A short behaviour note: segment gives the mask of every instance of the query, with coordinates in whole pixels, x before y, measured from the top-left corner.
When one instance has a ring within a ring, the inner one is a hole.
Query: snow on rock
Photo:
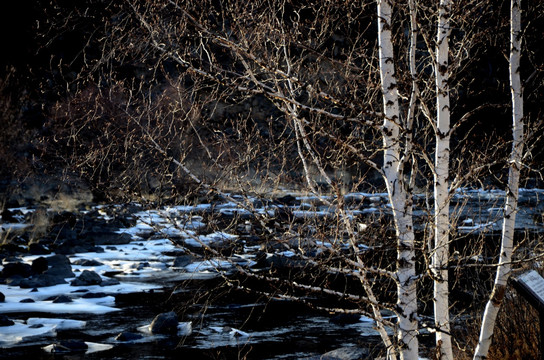
[[[0,304],[0,313],[21,313],[28,312],[51,313],[74,313],[101,314],[120,310],[115,307],[115,298],[112,296],[105,296],[97,298],[81,298],[85,293],[75,293],[75,288],[67,284],[62,284],[48,287],[40,288],[36,291],[8,285],[0,284],[0,290],[5,296],[5,301]],[[161,289],[160,285],[124,282],[119,284],[105,287],[98,285],[86,286],[87,293],[106,292],[110,294],[130,293],[148,291],[152,289]],[[69,294],[73,298],[71,303],[53,303],[50,299],[65,294]],[[28,302],[30,298],[34,302]]]
[[[102,314],[117,311],[121,310],[112,306],[100,305],[100,304],[89,300],[101,300],[99,299],[76,299],[69,303],[54,303],[50,301],[42,301],[30,303],[8,302],[0,304],[0,312],[5,313],[25,313],[29,312],[44,313],[69,314]],[[0,334],[2,333],[2,329],[0,329]]]
[[[45,318],[29,318],[25,321],[21,320],[14,320],[14,325],[4,327],[0,327],[0,346],[7,346],[14,345],[21,342],[30,340],[39,337],[52,337],[56,336],[56,331],[60,330],[81,329],[85,327],[86,323],[85,321],[67,319]]]
[[[49,325],[53,325],[56,330],[83,329],[86,325],[85,321],[69,319],[42,318],[28,318],[25,323],[30,326]]]
[[[51,337],[56,335],[55,326],[51,324],[47,324],[43,326],[39,327],[32,327],[26,324],[22,321],[16,321],[14,325],[4,327],[0,327],[0,346],[4,347],[8,346],[12,346],[23,341],[38,337]]]

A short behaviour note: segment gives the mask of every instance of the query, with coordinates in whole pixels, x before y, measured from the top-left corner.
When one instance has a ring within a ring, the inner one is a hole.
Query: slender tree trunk
[[[450,30],[449,25],[451,0],[440,0],[438,16],[438,27],[435,72],[436,76],[437,110],[434,188],[434,229],[435,245],[432,256],[432,269],[434,277],[434,307],[436,334],[436,344],[440,354],[440,359],[453,360],[449,318],[448,260],[449,254],[449,190],[450,122],[449,73],[449,63],[448,58],[449,46],[448,42]]]
[[[510,157],[508,185],[506,192],[506,201],[504,213],[502,232],[502,239],[499,263],[492,293],[485,310],[483,317],[478,345],[474,355],[474,359],[483,359],[487,357],[492,338],[496,318],[506,292],[507,282],[511,272],[511,260],[513,252],[513,243],[517,205],[520,171],[524,143],[523,126],[523,97],[519,71],[520,67],[521,33],[521,27],[520,0],[511,0],[511,23],[510,78],[512,99],[513,137],[512,151]]]
[[[417,298],[415,276],[414,234],[411,214],[412,202],[411,194],[406,189],[400,164],[401,153],[399,103],[399,99],[394,65],[393,48],[391,37],[391,26],[392,8],[390,0],[378,0],[378,27],[380,71],[384,108],[383,140],[384,144],[384,160],[383,169],[386,180],[390,203],[392,207],[398,241],[397,270],[397,293],[398,323],[397,336],[399,343],[399,350],[401,359],[418,359],[418,347],[417,332],[418,328],[417,315]]]
[[[412,86],[406,119],[405,152],[402,162],[407,163],[410,161],[412,167],[410,176],[408,181],[410,190],[414,188],[417,171],[417,161],[413,151],[413,129],[417,102],[419,99],[419,90],[417,82],[416,57],[417,42],[419,31],[417,20],[417,12],[415,4],[415,0],[409,0],[408,2],[410,15],[410,35],[409,58],[409,66]],[[405,164],[401,164],[401,166],[405,166]]]

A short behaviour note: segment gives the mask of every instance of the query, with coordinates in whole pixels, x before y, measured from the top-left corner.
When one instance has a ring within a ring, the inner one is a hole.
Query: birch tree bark
[[[434,184],[434,236],[435,240],[432,258],[432,270],[434,278],[434,291],[433,295],[436,333],[436,343],[441,359],[453,359],[451,339],[450,335],[448,273],[449,241],[449,169],[450,147],[450,118],[449,75],[449,63],[448,59],[449,47],[448,43],[450,30],[449,24],[451,7],[451,0],[440,0],[438,16],[438,27],[435,71],[436,77],[436,90],[437,106],[435,163]]]
[[[417,297],[415,277],[415,265],[414,234],[411,214],[412,204],[411,194],[405,187],[401,162],[399,100],[394,64],[393,49],[391,33],[392,7],[390,0],[377,0],[380,77],[383,97],[384,115],[384,121],[382,130],[384,147],[384,160],[383,169],[395,223],[395,227],[398,240],[397,267],[397,300],[398,322],[397,336],[399,343],[400,359],[418,359],[418,345],[417,332],[418,328],[417,315]]]
[[[493,290],[484,312],[478,345],[474,355],[474,359],[486,359],[492,340],[495,321],[506,292],[507,284],[511,271],[511,260],[513,252],[513,243],[517,206],[519,182],[522,155],[524,144],[523,103],[523,96],[519,70],[520,70],[521,28],[520,0],[511,0],[510,63],[510,78],[512,102],[513,136],[513,141],[509,164],[509,171],[508,186],[506,190],[506,201],[504,213],[499,263],[494,284]]]

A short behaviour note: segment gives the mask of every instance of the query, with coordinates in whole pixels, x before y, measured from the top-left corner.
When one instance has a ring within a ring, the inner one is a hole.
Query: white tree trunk
[[[499,263],[492,293],[484,312],[478,345],[474,355],[474,359],[483,359],[487,357],[492,338],[496,317],[504,298],[511,269],[511,260],[513,252],[513,243],[515,224],[521,163],[524,144],[523,105],[523,96],[519,70],[520,66],[521,34],[521,27],[520,0],[511,0],[510,80],[511,84],[513,128],[513,143],[510,157],[508,187],[506,191],[506,201],[504,213],[502,232],[502,239]]]
[[[409,59],[409,66],[412,86],[406,119],[405,151],[404,156],[401,162],[406,163],[411,162],[412,167],[408,187],[412,190],[415,186],[417,163],[416,156],[414,156],[413,147],[413,128],[417,102],[419,98],[419,90],[417,82],[416,56],[417,42],[419,30],[417,20],[417,10],[415,4],[415,0],[408,0],[410,19],[410,32]],[[401,166],[405,166],[405,164],[401,164]]]
[[[448,82],[449,78],[448,43],[450,31],[449,25],[451,0],[440,0],[438,16],[438,27],[435,72],[436,76],[437,110],[435,162],[434,187],[434,234],[435,240],[432,258],[432,270],[434,277],[434,310],[436,333],[436,344],[440,354],[440,359],[446,360],[453,360],[452,346],[451,342],[449,316],[448,262],[449,252],[449,173],[450,141],[450,103]]]
[[[377,0],[380,73],[383,97],[384,109],[383,139],[384,143],[384,160],[383,169],[386,180],[390,203],[392,208],[398,240],[397,271],[397,293],[398,323],[397,336],[399,343],[400,358],[409,360],[418,358],[418,347],[417,332],[418,328],[417,315],[417,299],[415,273],[414,235],[411,215],[412,201],[411,193],[408,193],[404,185],[402,169],[399,165],[401,156],[400,137],[399,99],[394,65],[393,48],[391,37],[391,26],[392,8],[390,0]]]

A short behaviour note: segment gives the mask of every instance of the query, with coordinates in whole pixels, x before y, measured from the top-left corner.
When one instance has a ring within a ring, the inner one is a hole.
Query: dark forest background
[[[4,34],[0,62],[0,192],[5,195],[29,181],[51,182],[54,189],[72,183],[90,189],[96,201],[139,197],[144,193],[160,191],[171,199],[186,191],[191,181],[173,167],[171,161],[147,143],[144,134],[129,125],[126,112],[121,111],[119,104],[126,100],[126,90],[135,88],[135,81],[158,94],[155,112],[163,113],[168,106],[168,79],[174,74],[184,74],[186,69],[152,51],[132,51],[127,48],[107,53],[117,44],[108,40],[116,36],[122,39],[131,27],[120,27],[121,35],[112,32],[128,15],[128,3],[96,0],[72,1],[38,1],[24,0],[2,5],[0,25]],[[502,141],[508,143],[510,134],[510,96],[508,87],[508,3],[500,1],[482,8],[485,12],[473,26],[478,28],[480,46],[471,47],[470,59],[458,77],[454,95],[453,120],[483,104],[490,104],[457,130],[458,140],[476,148]],[[542,119],[544,87],[543,9],[539,1],[528,1],[524,10],[524,47],[522,65],[522,78],[525,82],[525,112],[529,127],[536,128]],[[193,132],[180,129],[162,135],[171,145],[177,137],[182,139],[176,147],[188,149],[183,158],[192,161],[199,158],[202,150],[196,145],[198,141],[213,143],[212,139],[218,131],[228,135],[239,132],[239,119],[231,119],[228,114],[219,119],[209,116],[209,106],[203,105],[192,109],[201,120],[198,134],[205,138],[196,140]],[[262,137],[263,147],[281,141],[274,134],[290,137],[280,131],[287,126],[282,117],[267,99],[236,99],[232,97],[228,100],[239,105],[235,110],[247,109],[247,102],[258,106],[265,115],[253,114],[255,125],[242,128],[250,137],[255,130]],[[531,170],[521,186],[541,186],[542,149],[538,130],[530,140],[530,156],[525,160]],[[496,167],[490,166],[481,183],[473,186],[500,184],[505,178],[502,164]],[[339,23],[329,42],[331,55],[338,37],[353,34],[348,25]],[[276,119],[272,127],[279,131],[262,133],[270,116]],[[286,2],[294,8],[303,5],[308,9],[312,8],[312,1]],[[271,164],[280,168],[281,156],[288,157],[293,155],[288,148]],[[208,12],[221,2],[211,0],[202,12]],[[286,173],[284,181],[299,181],[296,174]],[[186,87],[194,84],[188,75],[181,80]],[[373,17],[371,5],[363,17],[367,20]],[[335,10],[341,15],[344,5],[339,1]],[[505,156],[507,152],[500,150],[491,156]],[[252,166],[258,168],[259,159],[251,159]],[[463,34],[453,32],[452,41]],[[209,22],[220,21],[210,15]],[[294,168],[301,165],[290,159]],[[228,146],[237,146],[233,140]]]

